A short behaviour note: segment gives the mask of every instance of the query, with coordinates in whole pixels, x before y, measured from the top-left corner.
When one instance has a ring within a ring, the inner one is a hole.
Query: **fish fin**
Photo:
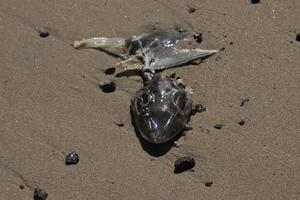
[[[93,37],[95,38],[91,38],[80,40],[81,41],[76,41],[73,43],[73,47],[76,49],[96,49],[104,51],[108,53],[109,54],[120,57],[124,59],[126,58],[127,51],[126,40],[122,38],[115,38],[97,37]]]

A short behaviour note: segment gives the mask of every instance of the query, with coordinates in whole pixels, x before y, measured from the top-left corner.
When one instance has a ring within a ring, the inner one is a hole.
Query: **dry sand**
[[[44,188],[49,194],[48,200],[119,199],[123,200],[160,199],[250,199],[300,199],[300,43],[295,42],[295,34],[300,31],[300,0],[263,0],[260,4],[251,5],[248,0],[183,0],[148,0],[111,0],[61,1],[39,0],[0,0],[0,39],[1,43],[0,58],[0,108],[0,199],[32,199],[33,189],[37,187]],[[199,64],[164,71],[169,74],[177,72],[194,90],[193,102],[205,104],[207,111],[192,118],[191,125],[193,129],[178,140],[179,148],[149,150],[141,144],[134,132],[129,112],[130,98],[143,83],[130,78],[116,79],[117,89],[114,93],[102,93],[98,86],[99,82],[115,79],[102,73],[104,69],[114,66],[118,59],[96,50],[75,50],[69,44],[78,39],[96,36],[127,36],[152,27],[168,29],[179,28],[203,32],[204,40],[200,47],[208,49],[226,47],[223,51]],[[197,162],[194,171],[177,174],[173,174],[173,164],[176,158],[187,155],[193,156]],[[75,150],[81,158],[78,165],[68,166],[64,164],[65,154]],[[49,30],[50,36],[46,38],[38,37],[41,30]],[[213,127],[217,123],[225,123],[224,128],[218,130]],[[240,106],[241,99],[250,99],[244,107]],[[126,126],[118,127],[113,121],[121,121]],[[197,9],[193,14],[188,12],[190,7]],[[239,126],[240,119],[245,119],[245,125]],[[214,182],[209,188],[204,184],[210,181]]]

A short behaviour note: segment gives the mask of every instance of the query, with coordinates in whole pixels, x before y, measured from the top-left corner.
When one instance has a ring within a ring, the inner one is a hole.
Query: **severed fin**
[[[153,49],[145,54],[145,68],[147,68],[153,70],[158,70],[170,68],[182,65],[190,62],[195,60],[204,59],[218,52],[218,50],[205,50],[196,48],[191,50],[187,49],[177,49],[173,47],[158,47],[160,48]]]
[[[87,48],[94,49],[98,49],[106,52],[109,54],[120,57],[124,59],[127,58],[127,44],[125,39],[121,38],[115,38],[97,37],[93,37],[95,38],[84,39],[79,41],[75,41],[73,44],[73,47],[77,49],[85,49],[83,48],[89,49]]]

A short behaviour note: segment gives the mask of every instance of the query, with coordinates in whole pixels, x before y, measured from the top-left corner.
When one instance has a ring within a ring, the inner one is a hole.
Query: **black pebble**
[[[202,33],[197,33],[194,35],[194,39],[195,39],[197,43],[201,43],[203,40]]]
[[[100,89],[101,88],[103,92],[108,93],[114,92],[116,89],[116,84],[113,82],[109,82],[111,83],[107,83],[100,85]]]
[[[233,44],[232,40],[230,43],[229,41],[229,45],[233,45]]]
[[[251,0],[251,3],[254,4],[260,3],[260,0]]]
[[[245,120],[243,119],[239,121],[239,125],[241,125],[241,126],[245,124]]]
[[[190,14],[195,12],[197,10],[194,8],[190,7],[188,11]]]
[[[22,191],[24,189],[24,185],[19,185],[19,187]]]
[[[214,128],[219,129],[223,128],[224,126],[224,124],[216,124],[214,127]]]
[[[49,32],[45,31],[43,31],[39,33],[39,36],[43,38],[45,38],[49,36]]]
[[[223,47],[218,50],[222,51],[225,51],[225,47]]]
[[[66,156],[65,163],[67,165],[74,165],[78,163],[79,161],[79,157],[77,153],[73,152],[71,153]]]
[[[35,188],[34,191],[34,198],[33,196],[34,200],[44,200],[48,197],[48,193],[44,190],[39,188]]]
[[[205,181],[205,186],[208,187],[212,186],[213,182],[211,181],[207,181],[206,183]]]
[[[115,67],[110,67],[112,68],[108,68],[104,70],[104,73],[107,75],[113,75],[115,73],[116,69]]]
[[[206,108],[201,104],[196,104],[192,110],[191,113],[191,115],[195,115],[197,113],[205,112],[206,110]]]
[[[300,34],[299,32],[296,36],[296,41],[300,42]]]
[[[248,98],[246,99],[242,99],[240,105],[241,107],[245,106],[248,101],[249,103],[249,99]]]
[[[190,157],[182,157],[178,159],[177,159],[174,164],[174,173],[180,173],[193,168],[195,166],[195,162],[194,158]]]

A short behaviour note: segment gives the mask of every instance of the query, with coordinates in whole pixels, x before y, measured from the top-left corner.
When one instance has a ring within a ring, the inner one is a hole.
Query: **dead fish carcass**
[[[158,144],[168,142],[184,130],[190,118],[192,106],[192,102],[187,96],[187,88],[181,83],[177,82],[166,75],[162,74],[157,74],[158,71],[188,63],[192,61],[206,58],[211,55],[215,54],[218,50],[205,50],[197,48],[193,49],[181,49],[176,47],[176,44],[186,40],[192,39],[199,40],[201,34],[193,32],[176,32],[152,31],[135,35],[128,39],[120,38],[109,38],[101,37],[86,39],[74,42],[74,48],[90,48],[99,49],[119,57],[124,60],[116,65],[125,68],[125,73],[131,70],[140,70],[145,82],[145,86],[136,92],[132,98],[130,108],[133,122],[136,129],[144,139],[151,143]]]
[[[197,48],[193,49],[179,49],[175,47],[176,44],[182,41],[193,39],[197,40],[201,35],[201,33],[189,32],[181,32],[173,31],[169,32],[161,31],[151,31],[135,35],[127,39],[115,37],[115,38],[97,37],[75,41],[73,45],[75,49],[88,48],[99,49],[108,53],[119,57],[124,60],[116,65],[119,66],[124,67],[125,70],[134,70],[151,71],[152,75],[156,71],[178,66],[185,64],[194,60],[203,59],[214,54],[219,50],[205,50]]]
[[[130,108],[133,119],[134,125],[143,138],[149,142],[157,144],[168,142],[185,129],[186,125],[189,120],[192,107],[192,101],[187,96],[185,89],[179,84],[178,84],[168,76],[163,74],[156,74],[146,85],[146,86],[137,91],[131,100],[131,104]]]

